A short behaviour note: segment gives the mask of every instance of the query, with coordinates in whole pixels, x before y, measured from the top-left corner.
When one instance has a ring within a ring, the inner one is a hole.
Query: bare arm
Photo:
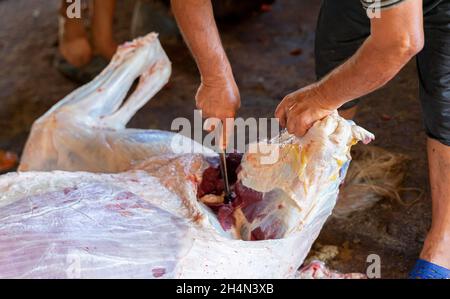
[[[276,114],[282,125],[286,126],[290,132],[300,136],[305,134],[315,121],[324,117],[347,102],[367,94],[381,87],[394,77],[409,60],[422,49],[424,41],[423,23],[422,0],[408,0],[396,6],[382,11],[381,18],[375,18],[371,20],[371,35],[363,44],[354,56],[333,71],[318,82],[297,91],[287,96],[277,109]]]
[[[221,42],[218,30],[214,19],[212,6],[210,0],[172,0],[172,9],[186,42],[190,49],[197,63],[202,76],[208,79],[220,76],[226,76],[231,72],[231,68]]]
[[[172,9],[185,40],[191,51],[197,63],[201,76],[202,83],[199,88],[196,98],[198,108],[202,109],[205,117],[216,117],[222,119],[229,117],[234,117],[236,112],[240,105],[239,93],[233,76],[230,64],[222,45],[217,27],[214,18],[212,6],[210,0],[172,0]]]
[[[365,95],[383,86],[395,76],[408,61],[422,49],[424,41],[423,23],[422,0],[408,0],[396,7],[382,11],[382,17],[371,19],[371,34],[354,56],[342,65],[318,82],[319,93],[324,97],[324,104],[332,108],[337,108],[349,101]]]

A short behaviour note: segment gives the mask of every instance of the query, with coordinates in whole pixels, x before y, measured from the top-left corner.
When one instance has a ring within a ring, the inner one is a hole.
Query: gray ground
[[[315,22],[320,0],[278,0],[270,12],[254,14],[242,21],[222,25],[223,41],[232,63],[241,92],[243,102],[240,117],[271,117],[278,102],[289,92],[314,80],[313,44]],[[57,33],[56,11],[58,0],[0,0],[0,128],[0,148],[20,153],[33,121],[77,86],[58,74],[51,64],[56,51]],[[367,255],[373,252],[381,256],[383,278],[403,278],[418,256],[430,219],[430,196],[426,195],[420,202],[407,208],[394,202],[382,201],[370,210],[357,213],[347,220],[331,220],[325,227],[319,239],[319,243],[337,245],[341,252],[331,263],[332,267],[345,272],[365,272]],[[422,129],[420,105],[417,99],[417,84],[415,64],[411,63],[385,88],[367,97],[356,119],[359,124],[376,134],[375,144],[396,152],[407,153],[412,159],[404,186],[423,188],[427,195],[427,167],[425,147],[425,136]],[[169,85],[138,113],[129,126],[143,128],[169,129],[172,119],[182,116],[191,118],[194,105],[193,96],[199,81],[195,66],[183,44],[180,43],[167,49],[174,66],[173,75]],[[128,40],[132,6],[132,1],[119,1],[116,23],[117,36],[120,41]],[[289,52],[301,48],[301,55],[293,56]]]

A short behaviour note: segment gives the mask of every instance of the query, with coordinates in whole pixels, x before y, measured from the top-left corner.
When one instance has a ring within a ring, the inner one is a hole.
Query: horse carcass
[[[154,33],[121,46],[109,66],[93,81],[70,94],[34,123],[18,172],[0,176],[0,277],[5,278],[224,278],[293,278],[335,204],[339,187],[350,161],[350,147],[358,141],[370,142],[372,134],[334,114],[316,123],[304,138],[297,138],[285,133],[269,142],[279,151],[279,158],[272,164],[261,163],[263,154],[255,151],[238,158],[233,188],[239,197],[231,204],[222,204],[217,188],[207,188],[211,173],[217,170],[216,155],[213,151],[195,142],[182,142],[186,147],[174,150],[174,139],[184,138],[174,133],[151,130],[126,129],[125,125],[136,112],[165,85],[170,75],[170,63]],[[121,104],[136,78],[140,83],[126,102]],[[219,195],[219,200],[211,204],[207,197]]]

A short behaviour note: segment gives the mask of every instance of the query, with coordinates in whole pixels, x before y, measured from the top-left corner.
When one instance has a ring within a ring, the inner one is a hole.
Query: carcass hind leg
[[[132,42],[122,45],[107,68],[98,76],[92,81],[76,90],[67,96],[50,110],[45,116],[48,116],[63,109],[66,111],[70,110],[75,115],[97,119],[101,119],[109,116],[117,111],[121,105],[133,83],[138,77],[142,76],[138,88],[128,102],[124,107],[123,117],[115,118],[113,126],[116,128],[124,127],[126,123],[118,123],[123,119],[127,120],[153,96],[167,81],[171,73],[170,63],[159,42],[156,34],[152,33],[142,38],[137,39]],[[112,124],[107,121],[102,124]]]

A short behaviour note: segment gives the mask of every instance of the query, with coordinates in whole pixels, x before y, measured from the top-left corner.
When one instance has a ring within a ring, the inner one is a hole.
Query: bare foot
[[[450,245],[450,239],[448,234],[440,235],[436,235],[430,232],[427,237],[422,251],[420,257],[420,258],[436,264],[446,268],[450,270],[450,257],[449,253]]]
[[[89,63],[92,57],[92,50],[88,40],[86,32],[84,26],[83,21],[78,19],[68,19],[61,15],[60,19],[59,46],[59,50],[62,56],[72,65],[77,67],[81,67]]]

